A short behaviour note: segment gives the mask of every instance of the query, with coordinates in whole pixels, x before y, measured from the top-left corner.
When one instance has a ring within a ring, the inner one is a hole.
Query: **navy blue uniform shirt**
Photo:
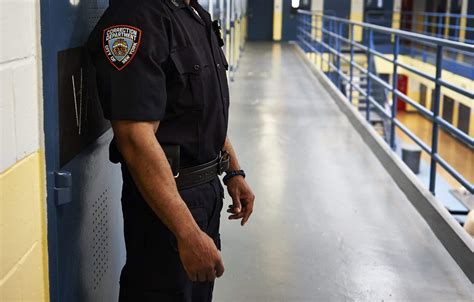
[[[161,121],[156,136],[161,145],[181,145],[181,167],[187,167],[207,162],[216,158],[225,141],[228,123],[229,94],[226,74],[227,64],[224,53],[218,43],[218,38],[212,27],[211,16],[199,4],[196,0],[191,0],[191,7],[185,4],[183,0],[122,0],[113,4],[107,9],[90,36],[87,47],[95,67],[99,96],[105,118],[111,120]],[[121,158],[113,141],[110,148],[112,159]]]

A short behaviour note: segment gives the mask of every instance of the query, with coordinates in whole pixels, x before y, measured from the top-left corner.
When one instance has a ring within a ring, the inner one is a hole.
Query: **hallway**
[[[228,221],[224,210],[221,229],[226,274],[216,282],[215,301],[235,302],[248,301],[473,301],[473,286],[430,229],[396,185],[322,86],[305,66],[289,44],[248,43],[231,89],[231,110],[229,136],[239,156],[239,160],[256,195],[256,207],[252,218],[244,228],[234,221]],[[226,196],[226,205],[232,201]]]

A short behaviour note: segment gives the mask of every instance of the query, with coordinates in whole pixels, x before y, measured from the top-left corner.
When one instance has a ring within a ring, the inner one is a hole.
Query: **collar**
[[[211,18],[207,11],[205,11],[199,3],[198,0],[191,0],[190,2],[190,6],[193,6],[198,12],[200,16],[200,17],[196,16],[194,12],[191,12],[195,19],[200,23],[204,25],[211,22],[210,21]],[[189,6],[183,1],[185,0],[164,0],[164,2],[173,10],[171,11],[176,11],[183,8],[187,8]]]
[[[186,2],[185,4],[184,0],[164,0],[165,3],[173,10],[175,10],[187,7]]]

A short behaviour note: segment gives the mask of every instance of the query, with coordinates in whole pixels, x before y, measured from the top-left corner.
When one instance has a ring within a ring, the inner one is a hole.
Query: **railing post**
[[[371,65],[372,55],[370,51],[371,49],[372,51],[373,43],[373,30],[369,28],[369,39],[367,47],[367,89],[366,94],[367,92],[366,101],[366,119],[370,124],[370,109],[371,83],[371,77],[372,70]]]
[[[322,44],[328,44],[326,42],[326,36],[325,38],[326,32],[325,34],[326,28],[326,20],[323,15],[322,19],[322,23],[321,27],[322,27],[321,31],[322,35],[322,43],[321,42],[322,54],[323,56],[321,60],[321,71],[324,72],[324,62],[323,58],[326,51],[326,47]]]
[[[336,62],[337,70],[337,85],[338,89],[341,89],[342,80],[341,71],[341,58],[342,46],[341,48],[342,42],[342,29],[343,23],[341,22],[340,21],[338,25],[336,45],[337,45],[337,58]]]
[[[426,15],[424,15],[422,16],[423,20],[423,29],[422,33],[428,34],[429,36],[430,32],[430,27],[428,26],[428,22],[429,22],[430,16]],[[428,18],[428,21],[427,20]]]
[[[311,29],[311,17],[310,15],[306,15],[305,17],[306,21],[305,19],[306,34],[308,42],[307,44],[311,46],[312,46]],[[309,49],[309,52],[312,52],[312,49]]]
[[[460,37],[460,27],[461,17],[459,16],[457,16],[455,23],[455,34],[454,32],[455,41],[459,41],[461,40]]]
[[[329,21],[328,36],[328,42],[327,44],[329,48],[333,48],[332,47],[332,40],[333,38],[331,34],[332,34],[333,20],[330,19]],[[327,49],[328,53],[327,67],[327,71],[330,78],[330,74],[331,66],[330,66],[332,59],[332,52],[329,50],[331,49]]]
[[[429,189],[433,195],[435,195],[436,183],[436,174],[437,162],[435,156],[437,155],[438,149],[439,126],[437,120],[439,113],[440,109],[441,93],[441,86],[440,81],[442,73],[442,60],[443,48],[441,45],[437,45],[436,54],[436,78],[434,94],[433,119],[432,137],[431,152],[430,179]]]
[[[398,97],[395,92],[398,88],[398,61],[400,41],[400,37],[397,35],[395,35],[394,43],[393,56],[393,63],[392,86],[392,100],[391,117],[390,140],[390,146],[394,151],[396,147],[396,139],[395,134],[396,126],[395,122],[397,114],[397,109]]]
[[[443,19],[440,15],[436,16],[438,17],[438,36],[439,38],[443,38],[443,34],[445,29],[445,24]]]
[[[354,53],[354,25],[352,24],[349,25],[351,38],[350,51],[350,66],[349,75],[350,79],[349,86],[349,99],[350,103],[353,103],[353,73]]]

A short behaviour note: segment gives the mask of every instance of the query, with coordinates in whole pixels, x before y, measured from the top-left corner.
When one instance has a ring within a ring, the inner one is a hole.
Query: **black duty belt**
[[[214,179],[219,175],[228,170],[230,162],[230,157],[228,153],[222,152],[217,158],[210,162],[196,166],[182,169],[181,168],[175,178],[178,190],[182,190],[210,182]]]

